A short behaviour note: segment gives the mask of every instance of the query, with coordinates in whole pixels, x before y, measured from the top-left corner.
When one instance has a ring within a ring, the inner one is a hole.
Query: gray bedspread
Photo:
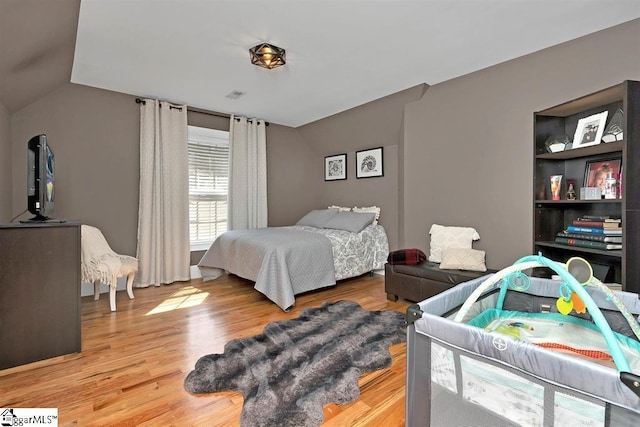
[[[255,289],[262,293],[284,310],[294,305],[296,294],[336,284],[331,240],[320,234],[284,227],[266,228],[228,231],[217,238],[198,264],[205,280],[214,278],[222,274],[224,270],[255,282]]]

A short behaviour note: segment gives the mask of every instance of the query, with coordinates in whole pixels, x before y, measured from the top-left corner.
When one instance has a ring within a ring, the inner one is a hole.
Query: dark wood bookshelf
[[[569,206],[574,205],[586,205],[609,204],[621,204],[623,199],[605,199],[583,200],[565,200],[535,200],[535,203],[541,205],[565,205]]]
[[[559,244],[552,241],[538,241],[534,243],[539,247],[558,248],[556,249],[569,250],[575,252],[579,252],[589,254],[594,254],[613,257],[618,258],[622,257],[622,250],[602,250],[598,249],[575,246]]]
[[[555,153],[544,153],[536,155],[536,159],[563,160],[579,158],[601,154],[622,152],[624,144],[624,140],[608,143],[601,143],[597,145],[571,149]]]
[[[534,146],[533,215],[533,251],[559,262],[566,262],[569,258],[578,256],[586,259],[600,275],[599,279],[606,282],[621,283],[625,291],[640,293],[640,270],[637,266],[637,261],[640,257],[640,81],[625,81],[619,84],[541,111],[534,113]],[[607,215],[622,219],[622,250],[604,250],[559,244],[554,241],[557,233],[565,229],[576,219],[584,215]],[[599,113],[608,112],[605,129],[618,108],[623,110],[623,140],[599,144],[551,153],[547,152],[545,142],[552,136],[566,135],[572,140],[580,119]],[[599,162],[619,159],[622,173],[622,196],[617,199],[580,200],[579,195],[585,181],[585,170],[588,162]],[[549,184],[549,178],[553,175],[562,175],[561,200],[551,200]],[[567,181],[573,182],[578,200],[566,200]]]

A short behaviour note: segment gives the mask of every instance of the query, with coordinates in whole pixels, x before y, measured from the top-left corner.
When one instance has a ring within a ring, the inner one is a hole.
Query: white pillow
[[[336,209],[341,212],[346,211],[351,211],[351,208],[347,207],[343,207],[334,205],[330,206],[328,206],[328,209]]]
[[[471,249],[473,240],[479,240],[480,236],[474,228],[468,227],[445,226],[433,224],[429,232],[431,236],[430,241],[430,253],[428,261],[440,263],[443,250],[450,247]]]
[[[485,272],[487,270],[485,262],[485,251],[472,249],[454,248],[450,247],[442,250],[442,261],[440,265],[440,269],[454,269],[474,271]]]
[[[355,207],[351,210],[354,212],[365,213],[375,213],[375,216],[373,224],[378,224],[378,222],[380,214],[381,209],[379,207],[375,206],[370,206],[372,207],[360,207],[362,208]]]

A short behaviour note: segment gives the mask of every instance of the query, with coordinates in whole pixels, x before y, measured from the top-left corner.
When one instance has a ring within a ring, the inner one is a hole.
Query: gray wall
[[[267,129],[267,170],[269,225],[274,226],[292,225],[311,209],[322,207],[321,198],[323,181],[323,160],[313,149],[297,129],[271,124]]]
[[[426,88],[425,84],[411,88],[298,128],[305,139],[320,157],[314,162],[321,167],[314,180],[321,185],[313,208],[325,208],[330,205],[352,206],[379,206],[381,210],[380,222],[387,232],[391,249],[398,248],[399,189],[398,180],[400,166],[398,162],[398,147],[402,140],[404,111],[407,103],[418,100]],[[383,147],[383,157],[384,177],[360,179],[356,179],[356,151],[377,147]],[[347,153],[347,180],[324,182],[324,156]]]
[[[12,129],[13,139],[12,160],[13,216],[26,209],[26,142],[36,134],[45,133],[55,154],[56,176],[56,202],[54,216],[62,219],[75,220],[101,228],[114,251],[135,256],[136,247],[139,170],[139,108],[132,96],[68,83],[12,115]],[[27,213],[21,218],[28,218],[33,215]]]
[[[512,264],[517,258],[532,253],[533,112],[615,85],[626,79],[640,80],[640,19],[594,34],[431,87],[419,101],[407,106],[405,126],[403,181],[404,200],[402,246],[428,248],[428,230],[431,224],[472,226],[476,228],[482,238],[473,247],[486,250],[488,266],[498,268]]]
[[[11,136],[10,115],[2,102],[0,102],[0,222],[9,222],[11,218]]]

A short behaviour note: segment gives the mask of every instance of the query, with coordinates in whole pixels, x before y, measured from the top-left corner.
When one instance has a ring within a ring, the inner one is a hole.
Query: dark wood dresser
[[[80,224],[73,222],[59,223],[23,223],[0,224],[0,369],[7,368],[62,355],[81,351],[81,278],[80,267],[81,253]]]

